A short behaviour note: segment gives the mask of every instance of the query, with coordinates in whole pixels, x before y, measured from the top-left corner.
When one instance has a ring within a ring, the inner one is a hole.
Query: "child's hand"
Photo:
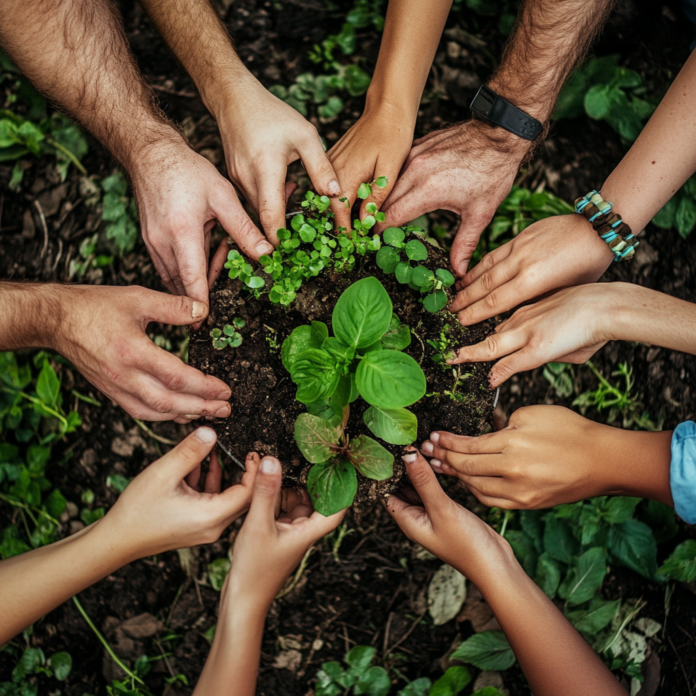
[[[222,613],[227,599],[227,607],[242,600],[247,607],[253,605],[266,611],[289,575],[300,562],[307,550],[318,540],[336,528],[343,518],[345,510],[328,517],[313,511],[306,492],[289,491],[284,500],[284,509],[280,509],[280,516],[276,521],[276,507],[281,485],[281,466],[279,461],[272,457],[265,457],[260,463],[253,488],[253,497],[249,512],[235,542],[232,567],[226,582]],[[258,463],[258,456],[254,453],[251,457]]]
[[[672,505],[669,485],[670,433],[649,433],[623,430],[595,423],[563,407],[540,405],[518,409],[511,417],[507,427],[497,432],[475,437],[458,436],[445,432],[434,432],[422,446],[422,451],[433,458],[429,463],[436,472],[458,477],[483,504],[508,509],[541,509],[600,495],[631,495],[655,499]]]
[[[389,497],[385,503],[385,507],[408,538],[418,543],[445,562],[454,567],[477,585],[483,587],[490,574],[503,564],[510,564],[509,568],[514,568],[516,563],[508,543],[478,517],[454,501],[444,492],[427,462],[418,452],[414,451],[404,456],[408,474],[414,489],[406,489],[398,494]]]
[[[240,483],[220,492],[221,472],[217,457],[213,454],[202,493],[197,490],[200,477],[200,464],[211,451],[216,441],[216,434],[211,428],[201,427],[161,458],[149,466],[132,481],[106,516],[100,523],[108,529],[115,547],[122,550],[126,562],[170,550],[215,542],[229,524],[246,511],[249,506],[258,460],[248,456],[246,463],[246,471]]]

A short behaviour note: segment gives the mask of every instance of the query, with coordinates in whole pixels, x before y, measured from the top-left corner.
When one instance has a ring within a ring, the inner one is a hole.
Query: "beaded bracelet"
[[[575,212],[581,214],[589,221],[600,236],[609,246],[615,255],[614,261],[630,260],[635,255],[635,249],[639,243],[628,225],[624,223],[618,214],[611,212],[613,204],[604,200],[597,191],[592,191],[583,197],[578,198],[575,202]]]

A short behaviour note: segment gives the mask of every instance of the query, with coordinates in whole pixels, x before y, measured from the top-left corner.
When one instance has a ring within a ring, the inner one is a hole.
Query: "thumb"
[[[447,497],[442,489],[432,468],[419,452],[415,450],[411,450],[406,454],[403,457],[410,480],[416,492],[422,501],[425,508],[430,516],[437,511],[441,504],[443,496]]]
[[[154,463],[151,466],[176,476],[177,482],[182,480],[198,466],[210,453],[217,440],[216,432],[212,428],[202,427],[197,429],[166,454]]]
[[[450,256],[451,265],[457,276],[464,276],[468,269],[469,262],[478,244],[481,233],[489,221],[483,217],[470,215],[466,217],[462,217],[461,222],[451,249]]]
[[[282,476],[282,467],[278,459],[268,456],[262,459],[255,478],[251,505],[248,515],[249,523],[256,529],[269,530],[275,526],[275,515],[276,499],[281,486]]]
[[[154,321],[174,325],[188,325],[204,320],[208,313],[208,305],[200,300],[181,295],[169,295],[164,293],[144,289],[139,308],[142,319],[147,323]]]

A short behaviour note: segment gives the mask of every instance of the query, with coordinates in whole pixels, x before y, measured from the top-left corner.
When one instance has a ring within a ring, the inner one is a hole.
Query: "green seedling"
[[[281,355],[285,367],[298,388],[296,399],[307,406],[308,413],[300,416],[295,424],[295,439],[306,460],[315,465],[310,471],[308,486],[315,508],[327,516],[351,504],[357,489],[356,469],[369,478],[384,480],[392,475],[393,456],[374,440],[362,435],[351,442],[344,432],[349,412],[349,404],[361,396],[370,406],[364,415],[365,423],[374,435],[392,444],[408,444],[416,439],[417,418],[404,407],[416,402],[424,395],[426,386],[425,375],[416,361],[401,351],[410,344],[410,336],[393,313],[391,300],[383,285],[376,278],[368,277],[354,283],[340,296],[334,308],[332,319],[333,338],[329,336],[328,327],[321,322],[297,327],[283,344]]]
[[[215,328],[211,330],[210,335],[213,340],[213,347],[219,351],[227,347],[237,348],[241,344],[243,339],[241,335],[237,330],[244,327],[246,322],[242,319],[238,317],[233,319],[232,325],[225,325],[222,330]]]
[[[433,362],[439,365],[443,371],[447,371],[450,366],[446,364],[448,360],[452,360],[456,358],[456,353],[450,347],[451,341],[448,335],[450,328],[450,324],[445,324],[442,328],[438,341],[428,339],[427,342],[437,353],[431,357]]]

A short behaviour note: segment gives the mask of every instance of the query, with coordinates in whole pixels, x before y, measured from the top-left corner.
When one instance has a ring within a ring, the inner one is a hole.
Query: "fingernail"
[[[435,459],[431,459],[430,462],[431,467],[438,469],[441,469],[442,464],[440,460]]]
[[[434,432],[430,434],[429,438],[431,442],[438,443],[440,438],[440,436],[438,432]]]
[[[231,397],[231,390],[228,386],[226,388],[220,391],[214,398],[218,400],[225,400],[225,401]]]
[[[273,254],[274,248],[268,241],[264,240],[257,243],[255,247],[255,250],[258,255],[262,255]]]
[[[417,458],[417,453],[409,453],[404,455],[403,456],[402,458],[405,463],[413,463]]]
[[[207,308],[205,304],[199,301],[193,301],[192,308],[192,319],[196,320],[201,319],[205,315]]]
[[[279,464],[276,460],[269,458],[264,458],[261,463],[260,467],[260,471],[265,474],[276,474],[279,470]]]
[[[184,414],[184,417],[189,419],[192,420],[197,420],[201,418],[201,416],[200,415],[192,414]]]
[[[202,442],[208,444],[213,443],[216,439],[216,434],[214,430],[210,428],[206,427],[202,427],[195,430],[196,437]]]
[[[216,417],[221,418],[229,416],[231,412],[231,407],[229,404],[225,404],[225,405],[216,411],[214,415]]]
[[[424,453],[428,454],[432,454],[434,450],[434,446],[433,445],[430,441],[427,441],[423,443],[421,448]]]
[[[331,197],[335,197],[340,196],[341,192],[340,186],[337,180],[332,180],[328,186],[328,191]]]

